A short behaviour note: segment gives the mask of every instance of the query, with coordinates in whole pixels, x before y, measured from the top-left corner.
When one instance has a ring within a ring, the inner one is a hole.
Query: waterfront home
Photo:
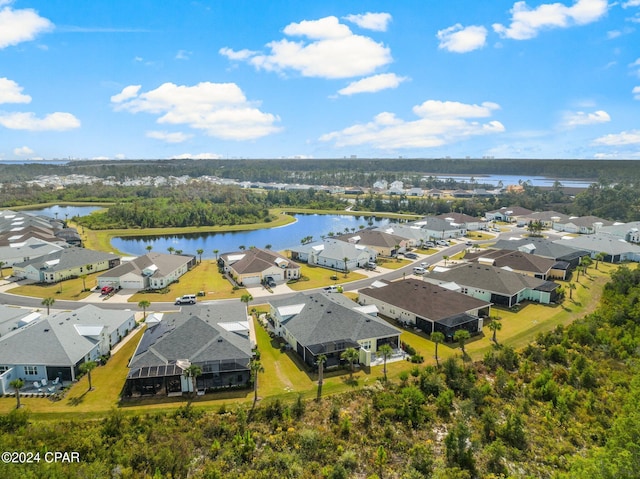
[[[364,228],[354,233],[345,234],[334,237],[334,239],[347,242],[356,245],[361,245],[377,252],[378,256],[389,257],[394,257],[400,252],[405,251],[408,244],[407,239],[379,229]]]
[[[366,267],[368,263],[376,261],[378,254],[376,251],[363,245],[327,238],[320,242],[316,242],[294,247],[290,249],[292,259],[323,267],[340,271],[352,270]]]
[[[230,274],[236,282],[245,286],[252,286],[261,284],[270,280],[276,283],[300,278],[300,265],[280,254],[271,250],[256,248],[250,248],[249,250],[227,253],[220,256],[219,262],[223,265],[224,271]]]

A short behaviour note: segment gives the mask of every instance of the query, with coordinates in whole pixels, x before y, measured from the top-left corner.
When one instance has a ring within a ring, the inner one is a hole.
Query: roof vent
[[[44,332],[48,332],[51,331],[47,328],[48,329],[44,329]]]

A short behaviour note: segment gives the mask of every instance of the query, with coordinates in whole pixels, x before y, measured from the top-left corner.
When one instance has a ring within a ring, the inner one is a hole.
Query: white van
[[[413,274],[419,275],[423,275],[426,273],[426,269],[423,267],[417,266],[413,268]]]

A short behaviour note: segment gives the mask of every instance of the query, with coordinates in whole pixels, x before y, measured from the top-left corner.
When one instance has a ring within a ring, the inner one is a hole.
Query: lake
[[[45,207],[37,209],[21,210],[22,211],[37,215],[41,215],[62,220],[69,219],[75,216],[85,216],[90,214],[93,212],[103,208],[104,207],[92,206],[59,205],[55,205],[53,206]]]
[[[219,250],[219,254],[236,251],[242,245],[248,248],[252,246],[263,248],[267,245],[271,245],[271,249],[278,251],[284,250],[301,244],[301,239],[311,235],[318,242],[323,234],[328,236],[329,232],[344,233],[345,228],[359,230],[361,225],[365,227],[372,226],[381,227],[397,220],[360,216],[342,215],[297,214],[295,223],[279,227],[247,231],[175,235],[135,237],[114,237],[111,242],[112,246],[122,252],[136,257],[148,253],[146,246],[151,245],[154,252],[167,252],[169,247],[182,251],[186,254],[195,254],[199,248],[204,250],[203,258],[214,258],[213,249]]]
[[[554,185],[555,181],[559,181],[563,186],[570,187],[577,187],[586,188],[597,180],[571,179],[558,179],[539,176],[529,176],[501,175],[433,175],[433,177],[441,180],[445,180],[449,178],[459,181],[470,183],[472,177],[477,183],[484,184],[489,184],[497,187],[501,182],[505,187],[508,185],[516,185],[520,182],[529,181],[532,186],[544,186],[549,187]]]

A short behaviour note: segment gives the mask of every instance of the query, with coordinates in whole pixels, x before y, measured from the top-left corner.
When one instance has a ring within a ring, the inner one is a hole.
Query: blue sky
[[[640,159],[640,0],[561,0],[555,3],[535,1],[421,0],[386,1],[182,0],[0,0],[0,160],[48,159],[201,158],[288,158],[397,157],[594,158]]]

